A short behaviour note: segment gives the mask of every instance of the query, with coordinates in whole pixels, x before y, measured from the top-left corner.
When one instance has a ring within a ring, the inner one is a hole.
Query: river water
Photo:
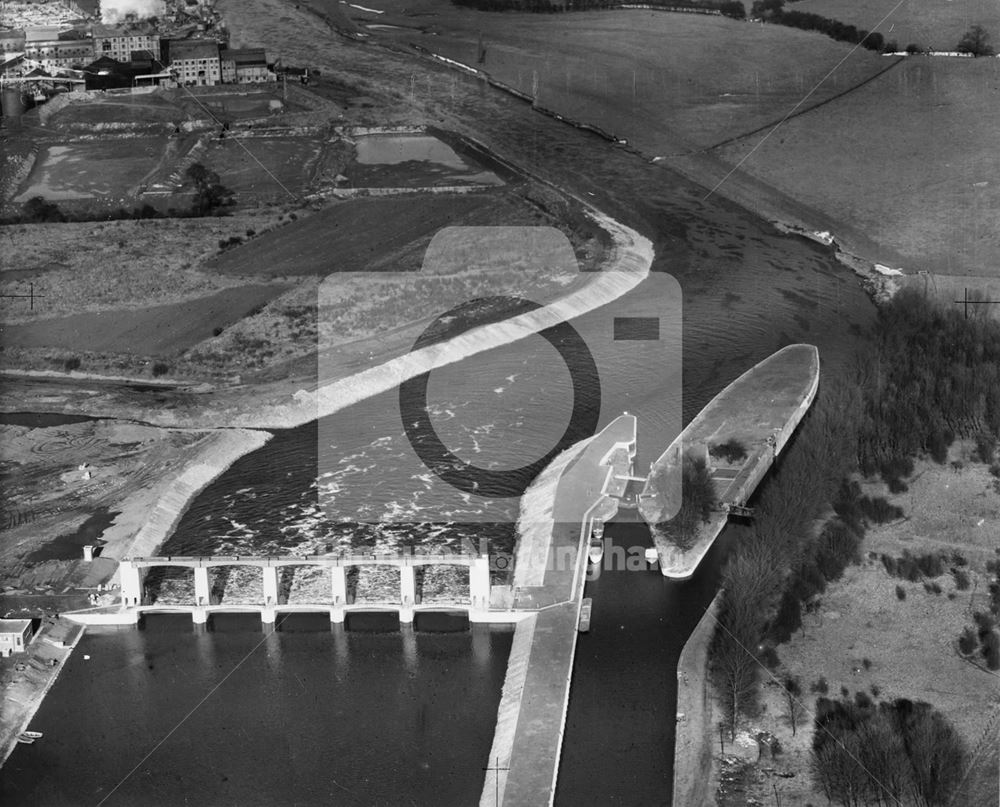
[[[456,632],[399,631],[397,622],[391,632],[358,632],[331,625],[326,614],[290,616],[275,633],[264,635],[257,614],[235,614],[215,620],[216,630],[196,634],[187,615],[148,616],[144,630],[89,629],[31,724],[46,736],[31,746],[19,745],[0,771],[0,804],[39,807],[88,805],[170,807],[185,804],[220,805],[468,805],[477,799],[493,734],[492,720],[483,718],[496,712],[512,636],[510,626],[480,626]]]
[[[149,629],[87,635],[40,710],[35,726],[47,733],[43,742],[17,748],[2,770],[3,804],[96,804],[135,766],[137,770],[107,804],[474,804],[479,794],[510,642],[504,632],[432,634],[285,631],[266,637],[240,620],[207,634],[195,634],[188,623],[149,621]],[[639,417],[640,471],[670,442],[671,412],[680,409],[684,423],[747,367],[788,343],[807,341],[819,346],[825,381],[849,368],[860,336],[874,312],[854,277],[816,245],[780,235],[763,222],[660,169],[491,93],[456,101],[472,123],[492,132],[489,145],[524,156],[530,167],[592,199],[598,207],[652,238],[658,250],[654,271],[674,273],[683,288],[683,399],[674,366],[625,361],[600,366],[601,391],[584,402],[598,428],[625,409]],[[408,452],[399,413],[399,393],[393,391],[339,413],[322,442],[315,423],[278,433],[268,445],[236,463],[194,501],[163,553],[305,551],[327,544],[398,544],[486,536],[494,549],[510,547],[515,509],[509,499],[471,509],[443,526],[428,526],[457,505]],[[593,629],[580,641],[558,795],[559,804],[669,804],[674,706],[673,665],[687,635],[713,593],[725,537],[692,582],[676,585],[651,572],[606,573],[587,590],[595,599]],[[546,451],[571,417],[566,373],[544,344],[521,344],[458,364],[430,384],[427,407],[466,461],[511,468]],[[346,489],[359,492],[348,512],[393,516],[391,529],[330,523]],[[620,314],[650,306],[652,282],[613,305]],[[649,538],[634,524],[615,536],[631,545]],[[602,309],[581,332],[594,333],[611,313]],[[193,709],[195,713],[167,738],[169,730]]]

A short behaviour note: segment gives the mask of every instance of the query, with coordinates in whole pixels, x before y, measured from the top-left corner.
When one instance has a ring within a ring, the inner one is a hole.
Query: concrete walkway
[[[633,455],[636,437],[636,418],[626,414],[615,419],[600,433],[562,454],[534,483],[522,500],[514,596],[514,607],[538,612],[517,625],[501,700],[496,731],[479,807],[534,807],[553,803],[575,654],[578,622],[584,586],[591,521],[595,518],[610,519],[618,510],[618,500],[612,495],[622,487],[616,476],[622,472],[623,457]]]

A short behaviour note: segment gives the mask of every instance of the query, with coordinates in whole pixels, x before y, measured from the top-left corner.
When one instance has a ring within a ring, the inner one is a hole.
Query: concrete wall
[[[674,765],[673,804],[679,806],[709,804],[713,802],[708,791],[712,761],[713,727],[711,721],[711,697],[708,673],[708,651],[716,627],[716,616],[721,605],[723,592],[720,590],[701,619],[682,650],[677,669],[678,688],[677,693],[677,716]]]
[[[178,475],[157,503],[147,520],[126,549],[115,560],[125,557],[154,555],[157,549],[168,537],[186,509],[198,493],[232,464],[237,459],[261,447],[269,440],[271,435],[265,432],[244,430],[226,430],[211,436],[202,449],[201,454],[204,460],[191,465]]]

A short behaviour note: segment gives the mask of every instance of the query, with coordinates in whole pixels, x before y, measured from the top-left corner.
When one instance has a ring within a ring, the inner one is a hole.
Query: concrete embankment
[[[501,768],[499,783],[496,772],[488,770],[480,805],[541,805],[553,803],[568,706],[587,559],[586,550],[591,518],[600,510],[602,517],[614,513],[617,500],[605,491],[612,472],[609,457],[615,447],[636,445],[636,417],[623,414],[606,426],[600,433],[571,447],[554,460],[522,497],[514,597],[516,607],[538,611],[517,626],[489,764]]]
[[[722,590],[715,597],[684,646],[677,665],[677,715],[674,756],[673,804],[679,807],[711,803],[709,788],[712,752],[711,699],[708,665],[708,654],[723,596]]]
[[[820,368],[818,350],[812,345],[788,345],[752,367],[721,391],[690,423],[653,464],[640,500],[640,512],[650,526],[664,576],[685,580],[691,576],[726,524],[729,506],[744,506],[811,406],[818,388]],[[680,479],[685,455],[703,458],[712,482],[716,507],[683,550],[657,526],[673,517],[679,507]],[[743,458],[731,461],[722,455],[713,456],[713,448],[731,441],[743,449]]]
[[[503,804],[507,778],[502,772],[509,770],[515,736],[521,709],[527,671],[535,632],[536,616],[533,615],[517,623],[510,653],[498,711],[496,727],[489,757],[489,764],[480,801],[480,807],[498,807]]]
[[[168,537],[195,496],[239,458],[262,447],[272,436],[267,432],[242,429],[217,431],[201,449],[197,460],[186,466],[177,476],[161,496],[138,533],[129,541],[117,542],[106,547],[103,556],[116,560],[131,556],[143,556],[154,555],[156,551]]]

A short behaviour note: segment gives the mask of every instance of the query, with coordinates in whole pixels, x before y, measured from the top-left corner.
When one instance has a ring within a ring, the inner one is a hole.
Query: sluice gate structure
[[[259,610],[263,623],[274,623],[278,613],[328,610],[333,623],[343,622],[348,611],[396,610],[402,623],[412,622],[416,612],[428,610],[467,610],[470,622],[507,621],[490,614],[491,589],[489,560],[486,556],[468,553],[440,554],[398,553],[394,554],[349,554],[289,557],[208,556],[204,557],[147,557],[123,559],[120,564],[121,608],[118,612],[126,622],[136,622],[142,613],[191,612],[194,623],[205,623],[212,612]],[[417,568],[432,565],[447,565],[469,568],[468,597],[423,603],[417,580]],[[214,567],[257,567],[261,573],[262,594],[258,602],[217,602],[212,593],[211,571]],[[194,603],[150,603],[143,580],[150,568],[178,567],[192,569],[194,581]],[[365,566],[395,567],[399,569],[399,598],[357,601],[349,592],[348,573],[350,569]],[[292,603],[281,591],[280,570],[294,567],[316,567],[329,570],[329,597]]]

